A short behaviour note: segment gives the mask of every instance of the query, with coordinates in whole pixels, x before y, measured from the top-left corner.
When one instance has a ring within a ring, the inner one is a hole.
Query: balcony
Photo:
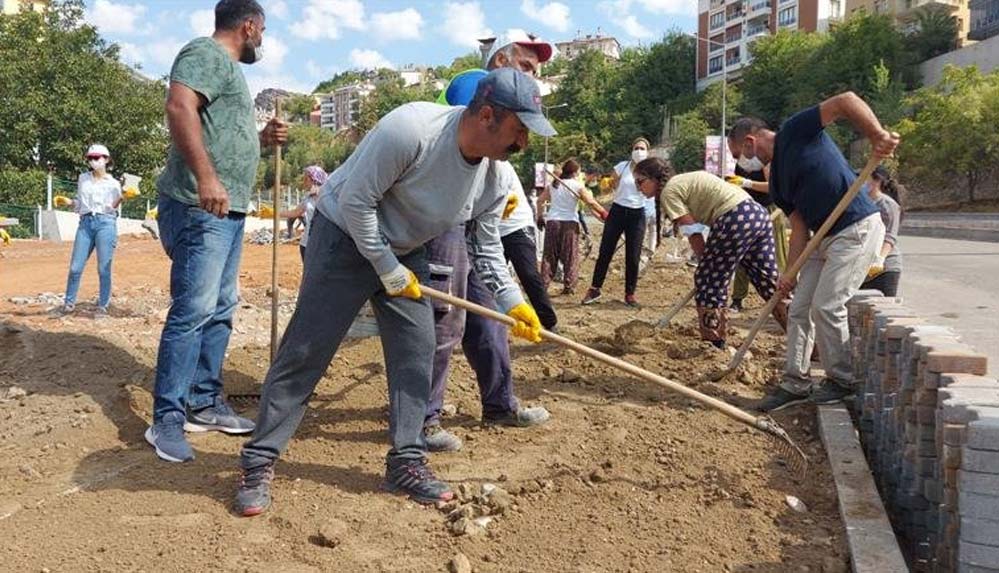
[[[747,40],[754,40],[760,37],[765,36],[770,34],[770,28],[767,25],[748,27],[746,27],[744,37]]]
[[[726,0],[711,0],[710,3],[709,8],[710,10],[714,10],[723,7],[725,4]]]
[[[713,53],[724,49],[724,37],[719,35],[710,39],[707,43],[709,47],[709,53]]]
[[[724,27],[725,23],[725,17],[724,13],[719,13],[711,16],[709,20],[709,29],[713,31]]]
[[[772,10],[772,0],[757,0],[749,2],[746,12],[746,17],[750,19],[764,15],[769,16]]]

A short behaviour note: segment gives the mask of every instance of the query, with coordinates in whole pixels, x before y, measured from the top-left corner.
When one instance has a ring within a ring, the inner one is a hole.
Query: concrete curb
[[[843,404],[818,407],[820,432],[831,465],[838,496],[840,512],[845,524],[853,572],[858,573],[905,573],[909,571],[875,484],[849,414]]]
[[[999,213],[926,213],[917,212],[906,214],[900,228],[900,234],[914,236],[985,242],[999,242]]]

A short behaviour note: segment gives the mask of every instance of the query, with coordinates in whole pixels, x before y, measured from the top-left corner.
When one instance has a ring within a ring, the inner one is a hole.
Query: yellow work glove
[[[753,181],[747,178],[735,175],[730,175],[725,177],[725,180],[729,183],[743,188],[753,190]]]
[[[502,214],[502,219],[508,219],[513,212],[519,204],[519,199],[516,193],[512,193],[507,197],[507,201]]]
[[[139,190],[133,187],[129,187],[123,191],[123,198],[127,200],[136,198],[140,194]]]
[[[507,314],[517,321],[515,325],[511,327],[511,333],[515,336],[533,342],[541,342],[541,337],[540,335],[542,327],[539,319],[534,309],[524,301],[510,310]]]
[[[420,299],[422,295],[417,277],[411,270],[400,264],[394,270],[379,277],[384,287],[387,294],[391,296],[402,296],[413,299]]]
[[[9,245],[11,242],[11,237],[9,233],[4,229],[0,228],[0,241],[5,245]]]
[[[878,256],[874,262],[870,267],[866,276],[866,280],[870,280],[875,278],[881,274],[885,272],[884,266],[885,262],[885,259],[879,256]]]
[[[265,219],[272,219],[274,216],[274,211],[272,207],[264,205],[260,208],[258,212],[258,218]]]
[[[146,219],[149,219],[156,220],[158,215],[158,209],[159,208],[155,207],[151,209],[149,209],[146,213]]]
[[[72,205],[73,201],[67,197],[61,195],[57,195],[53,197],[53,204],[57,207],[67,207]]]

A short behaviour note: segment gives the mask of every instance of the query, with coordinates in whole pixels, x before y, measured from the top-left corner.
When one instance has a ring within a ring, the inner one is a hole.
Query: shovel
[[[768,416],[755,416],[723,401],[699,392],[673,381],[554,333],[542,329],[541,334],[542,339],[554,342],[578,353],[617,368],[712,408],[739,422],[764,433],[777,447],[794,473],[803,477],[807,471],[807,458],[803,451],[792,441],[787,432]],[[420,288],[423,295],[452,305],[487,318],[512,326],[517,322],[511,317],[446,293],[421,285]]]
[[[808,258],[819,246],[832,226],[839,218],[859,192],[882,159],[872,154],[864,168],[830,214],[808,242],[804,250],[786,271],[786,275],[796,277]],[[713,381],[719,381],[735,371],[742,362],[754,339],[782,297],[781,292],[775,292],[763,309],[738,351],[733,357],[728,367],[710,376]]]

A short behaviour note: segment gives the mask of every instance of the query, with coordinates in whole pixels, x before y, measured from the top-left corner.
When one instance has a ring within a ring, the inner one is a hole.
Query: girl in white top
[[[644,207],[646,200],[636,186],[633,172],[635,165],[648,157],[649,141],[640,136],[633,142],[630,160],[621,162],[614,167],[613,183],[616,187],[613,203],[604,227],[599,254],[594,270],[591,285],[582,302],[585,305],[597,302],[601,297],[601,289],[621,235],[625,235],[625,303],[629,306],[638,306],[635,294],[638,278],[641,253],[645,234],[646,220]]]
[[[281,212],[278,216],[284,219],[295,219],[302,218],[304,222],[304,232],[299,242],[301,259],[304,260],[309,234],[316,207],[316,203],[320,189],[327,179],[328,175],[323,168],[318,165],[310,165],[303,170],[303,185],[310,190],[299,205],[293,209]]]
[[[539,226],[545,226],[544,250],[541,275],[546,289],[552,280],[560,262],[563,268],[563,295],[573,294],[578,276],[580,259],[578,246],[580,230],[578,207],[579,202],[586,204],[600,219],[607,219],[607,212],[594,198],[590,191],[575,177],[579,171],[578,163],[570,159],[563,164],[561,179],[555,181],[552,187],[543,191],[538,200],[538,209],[540,214],[545,204],[550,202],[545,221],[539,220]]]
[[[99,289],[97,317],[107,316],[111,293],[111,268],[113,255],[117,242],[116,220],[119,206],[123,197],[120,183],[108,174],[110,155],[106,147],[97,143],[90,146],[86,154],[87,163],[91,170],[79,176],[77,193],[74,201],[64,197],[56,197],[56,206],[71,206],[80,216],[72,252],[63,309],[66,314],[74,311],[82,273],[91,253],[96,249],[98,262]]]

